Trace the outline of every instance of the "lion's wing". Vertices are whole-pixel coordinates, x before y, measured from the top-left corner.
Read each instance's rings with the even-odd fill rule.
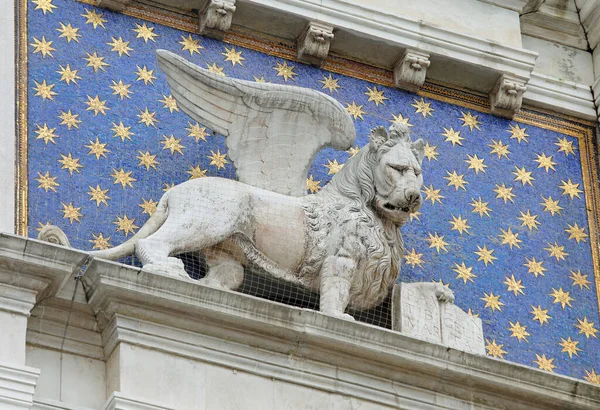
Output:
[[[236,167],[239,180],[257,187],[271,190],[285,195],[300,196],[305,195],[308,169],[317,153],[323,148],[329,146],[339,149],[349,149],[355,141],[355,129],[351,118],[341,104],[334,99],[318,91],[298,87],[266,83],[257,83],[225,77],[196,66],[179,56],[166,50],[157,50],[158,64],[165,73],[173,95],[181,109],[193,119],[226,137],[229,155]]]

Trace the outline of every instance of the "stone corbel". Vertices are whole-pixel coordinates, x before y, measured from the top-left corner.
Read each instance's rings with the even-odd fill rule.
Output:
[[[230,29],[233,15],[236,9],[235,4],[235,0],[209,0],[199,14],[199,22],[200,34],[217,39],[222,39],[225,33]]]
[[[396,87],[413,92],[418,91],[422,86],[425,80],[427,68],[428,68],[430,64],[429,56],[431,54],[414,49],[406,49],[405,51],[394,67],[394,82]]]
[[[333,26],[324,23],[311,21],[308,24],[302,33],[298,38],[297,43],[297,59],[302,62],[318,66],[322,65],[328,55],[331,42],[334,37],[333,30]]]
[[[132,1],[133,0],[95,0],[95,6],[105,8],[112,11],[118,12],[122,12]]]
[[[493,114],[512,119],[516,113],[521,108],[523,95],[526,90],[526,82],[519,78],[506,74],[502,74],[496,83],[490,94],[490,103],[491,111]]]

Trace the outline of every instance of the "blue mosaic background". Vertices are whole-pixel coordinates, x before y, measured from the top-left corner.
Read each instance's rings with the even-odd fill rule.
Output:
[[[308,66],[68,0],[31,0],[28,9],[28,121],[29,235],[35,238],[40,227],[49,222],[65,230],[73,246],[84,249],[101,248],[121,243],[145,222],[166,187],[198,175],[236,177],[223,137],[202,128],[171,104],[168,85],[156,62],[155,49],[164,47],[198,64],[237,78],[298,85],[320,90],[336,97],[354,116],[359,146],[365,145],[370,128],[407,120],[414,135],[428,141],[427,157],[424,161],[424,206],[411,223],[403,228],[407,252],[400,279],[404,281],[441,281],[455,291],[458,305],[483,319],[488,355],[599,383],[600,353],[598,308],[577,138],[526,125]],[[311,167],[307,186],[316,192],[352,154],[324,149]],[[143,76],[151,70],[150,81]],[[469,226],[461,230],[461,220]]]

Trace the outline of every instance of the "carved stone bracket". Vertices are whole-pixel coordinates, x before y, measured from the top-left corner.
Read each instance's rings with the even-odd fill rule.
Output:
[[[233,14],[236,9],[235,4],[235,0],[209,0],[203,9],[200,11],[199,15],[200,23],[199,21],[200,34],[219,39],[222,39],[226,31],[230,30]]]
[[[303,62],[319,66],[323,64],[328,54],[331,42],[334,38],[333,31],[333,27],[324,23],[311,21],[299,37],[297,41],[297,59]]]
[[[512,118],[521,107],[522,103],[523,95],[526,90],[525,81],[514,76],[506,74],[502,74],[496,83],[490,94],[490,105],[492,113],[507,118]]]
[[[425,80],[427,68],[429,67],[430,63],[429,58],[431,54],[414,49],[406,49],[401,58],[399,59],[394,68],[394,80],[396,87],[410,91],[415,93],[422,86]]]

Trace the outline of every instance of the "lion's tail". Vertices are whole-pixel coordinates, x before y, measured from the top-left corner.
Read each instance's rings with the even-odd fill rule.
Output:
[[[168,213],[168,201],[169,191],[162,196],[162,197],[157,205],[156,209],[152,215],[133,237],[116,247],[104,250],[90,252],[90,256],[110,260],[116,260],[133,254],[135,250],[135,247],[140,239],[144,239],[158,230],[166,220]]]

